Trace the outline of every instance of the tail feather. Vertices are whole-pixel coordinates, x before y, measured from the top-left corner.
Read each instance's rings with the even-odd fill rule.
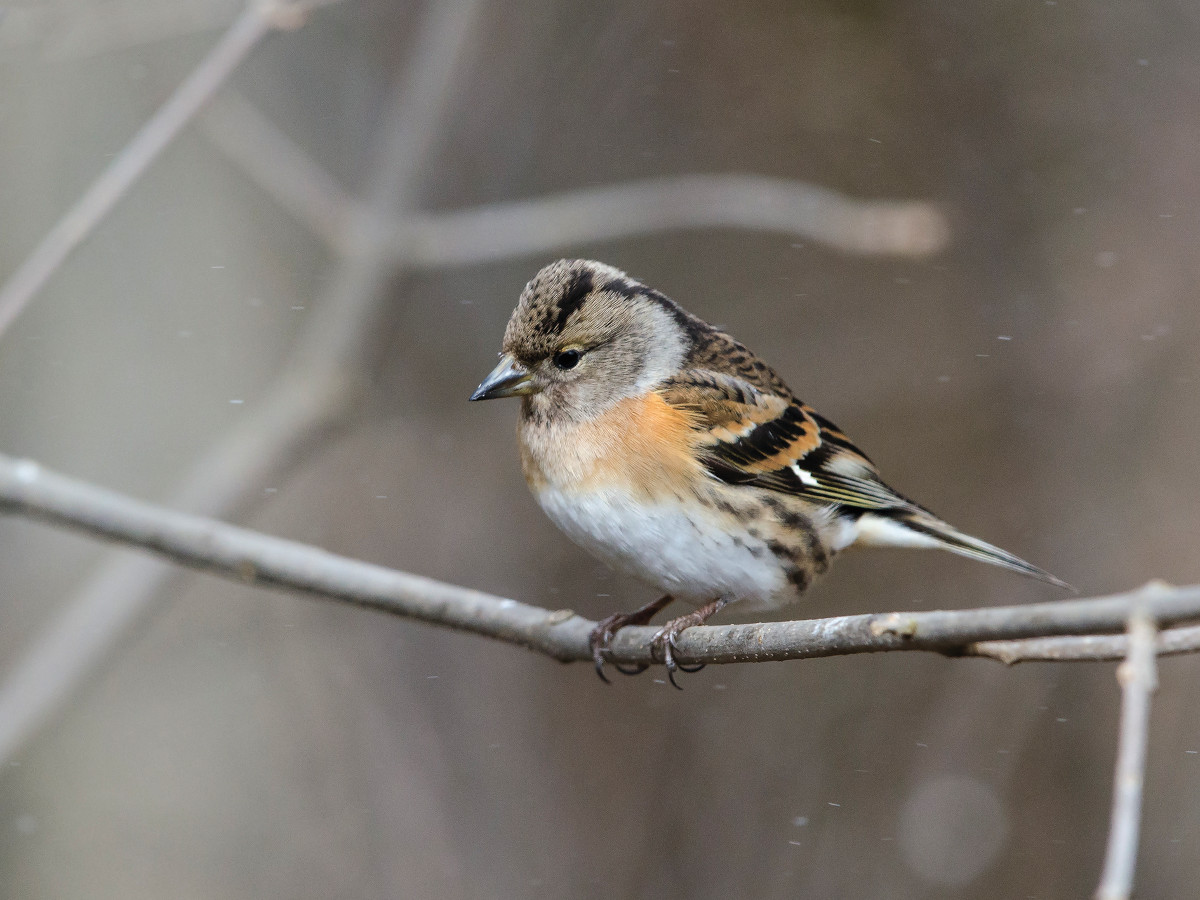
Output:
[[[1047,583],[1075,592],[1074,587],[1050,573],[1001,548],[964,533],[920,508],[887,510],[887,516],[869,513],[861,517],[887,521],[891,528],[886,529],[889,533],[898,526],[913,534],[913,539],[906,539],[898,535],[888,539],[873,540],[872,543],[887,543],[901,545],[938,547],[963,556],[998,566]],[[885,529],[880,528],[876,531],[882,537]]]

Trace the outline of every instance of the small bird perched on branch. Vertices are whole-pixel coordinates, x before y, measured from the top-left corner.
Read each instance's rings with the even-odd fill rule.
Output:
[[[666,623],[653,640],[674,685],[676,636],[733,602],[772,607],[795,601],[841,550],[854,546],[895,546],[945,549],[1063,587],[1066,583],[1012,554],[960,531],[883,483],[874,464],[835,425],[796,398],[779,376],[742,344],[681,308],[666,296],[604,263],[562,259],[543,268],[526,286],[506,328],[500,362],[469,399],[523,398],[518,433],[524,476],[543,510],[571,539],[607,563],[666,592],[666,596],[631,613],[617,613],[602,621],[591,635],[593,658],[602,679],[605,647],[619,628],[646,623],[674,598],[697,608]]]

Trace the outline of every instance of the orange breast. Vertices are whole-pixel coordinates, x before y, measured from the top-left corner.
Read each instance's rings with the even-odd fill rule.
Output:
[[[523,424],[520,433],[523,465],[527,481],[535,492],[549,484],[561,490],[586,492],[617,486],[647,499],[672,495],[683,496],[691,490],[692,478],[704,477],[693,451],[698,439],[690,414],[668,404],[660,395],[653,393],[642,397],[625,399],[589,422],[560,426],[534,426]]]

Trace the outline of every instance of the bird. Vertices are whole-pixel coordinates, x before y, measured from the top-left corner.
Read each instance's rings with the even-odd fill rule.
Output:
[[[694,609],[663,624],[652,639],[652,657],[663,662],[674,686],[676,670],[696,671],[675,661],[678,635],[734,602],[747,609],[773,608],[796,601],[842,550],[861,547],[941,548],[1070,590],[1068,583],[1005,550],[964,533],[884,483],[874,463],[835,424],[798,399],[772,368],[732,336],[691,314],[662,293],[599,261],[562,259],[543,267],[525,286],[504,332],[499,362],[469,397],[472,401],[521,397],[517,435],[524,478],[542,510],[570,539],[601,560],[665,593],[634,612],[615,612],[591,630],[590,645],[596,670],[603,680],[606,648],[619,628],[647,623],[674,599]]]

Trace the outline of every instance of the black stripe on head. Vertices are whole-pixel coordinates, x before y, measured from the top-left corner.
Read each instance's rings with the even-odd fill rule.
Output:
[[[592,273],[586,269],[574,274],[559,298],[557,303],[552,309],[549,324],[550,333],[560,333],[570,315],[580,309],[588,296],[593,292],[594,282]]]
[[[638,295],[641,286],[627,278],[623,277],[619,277],[608,280],[599,290],[613,293],[626,299],[631,299]]]
[[[615,277],[604,283],[599,290],[613,293],[627,300],[632,300],[641,297],[653,302],[665,311],[677,322],[693,346],[699,342],[700,338],[710,327],[685,311],[664,294],[628,277]]]

